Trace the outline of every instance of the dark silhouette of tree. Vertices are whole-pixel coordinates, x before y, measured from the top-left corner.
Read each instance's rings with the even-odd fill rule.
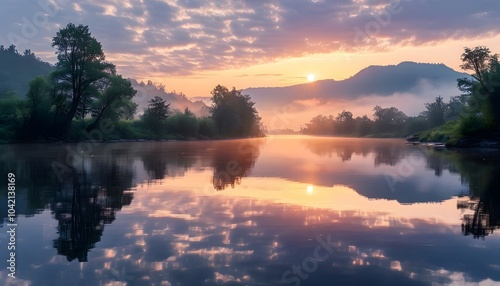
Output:
[[[479,114],[484,120],[488,128],[500,128],[500,65],[497,53],[492,55],[489,48],[483,46],[479,46],[472,49],[466,47],[461,57],[462,63],[461,68],[465,70],[470,70],[474,72],[472,75],[473,79],[463,78],[458,80],[458,86],[460,90],[464,92],[467,97],[467,104],[473,108],[473,115]]]
[[[373,121],[370,119],[365,115],[362,117],[356,117],[355,122],[355,126],[356,132],[358,136],[364,136],[369,134],[373,129]]]
[[[51,96],[52,88],[45,78],[37,77],[29,83],[29,90],[24,101],[18,107],[22,117],[22,125],[18,135],[18,138],[31,140],[36,139],[40,136],[44,135],[50,127],[51,121],[51,106],[53,105]]]
[[[231,90],[218,84],[211,93],[213,102],[211,110],[213,120],[214,120],[219,134],[223,137],[245,137],[260,136],[262,135],[260,118],[249,95],[242,94],[241,91],[234,88]]]
[[[394,107],[387,108],[383,108],[379,106],[375,106],[373,110],[374,110],[375,128],[376,126],[377,131],[382,132],[393,132],[401,128],[405,122],[407,118],[405,114]]]
[[[442,96],[437,96],[439,97],[436,97],[435,101],[431,103],[425,103],[425,107],[427,110],[421,113],[426,117],[426,118],[429,124],[429,127],[435,127],[441,125],[445,123],[445,113],[447,108],[447,104],[444,102]]]
[[[89,131],[97,127],[100,121],[104,119],[108,119],[112,121],[116,121],[120,119],[132,119],[137,109],[137,104],[131,101],[136,92],[132,87],[130,81],[121,77],[120,74],[116,76],[112,76],[106,88],[100,97],[93,104],[91,109],[94,120],[86,129]]]
[[[105,56],[101,45],[96,39],[92,37],[87,26],[80,25],[76,26],[71,23],[59,31],[52,41],[52,46],[56,48],[57,59],[56,70],[51,74],[57,86],[68,102],[67,109],[61,110],[64,114],[59,114],[56,129],[60,135],[67,134],[73,119],[79,110],[78,116],[83,119],[88,112],[93,102],[103,88],[109,77],[115,74],[115,66],[105,61]]]
[[[355,129],[354,130],[355,125],[355,121],[351,112],[343,110],[336,118],[335,130],[337,134],[341,134],[343,135],[351,133],[353,133]]]
[[[170,104],[166,104],[165,100],[158,96],[155,96],[153,99],[149,100],[149,104],[147,108],[142,116],[142,119],[145,123],[148,129],[153,133],[153,137],[160,138],[164,132],[166,120],[170,113],[169,108]]]
[[[313,118],[305,125],[306,126],[301,128],[301,133],[312,135],[331,135],[334,133],[335,123],[333,116],[330,116],[318,115]]]

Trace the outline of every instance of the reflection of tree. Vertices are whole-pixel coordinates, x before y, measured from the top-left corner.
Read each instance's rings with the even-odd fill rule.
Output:
[[[462,231],[464,235],[471,235],[475,238],[484,237],[493,233],[494,230],[500,228],[500,194],[497,187],[500,186],[500,166],[494,161],[488,161],[475,157],[470,157],[459,156],[457,161],[462,177],[463,181],[469,184],[469,198],[458,202],[457,207],[464,212],[462,227]]]
[[[402,160],[406,154],[405,154],[403,149],[401,147],[397,146],[389,147],[391,146],[382,146],[374,148],[375,157],[374,160],[374,165],[377,166],[384,164],[392,166],[395,166],[398,162]]]
[[[133,197],[131,192],[127,191],[132,185],[132,173],[128,167],[120,167],[114,162],[101,162],[102,160],[94,160],[91,169],[96,171],[88,173],[85,169],[73,173],[71,183],[65,184],[55,192],[55,202],[51,209],[58,222],[58,229],[59,237],[53,243],[59,254],[67,257],[68,261],[76,259],[80,262],[86,262],[88,251],[94,247],[95,243],[99,242],[103,232],[105,224],[109,224],[114,221],[116,211],[131,203]]]
[[[150,149],[147,149],[140,155],[145,169],[149,175],[154,180],[158,180],[162,179],[166,176],[175,176],[177,175],[182,176],[186,170],[190,168],[196,161],[196,154],[199,150],[191,146],[190,142],[169,142],[169,144],[154,143]]]
[[[353,154],[361,155],[364,157],[371,152],[371,147],[361,143],[359,139],[345,138],[337,138],[332,141],[332,138],[309,138],[303,142],[310,151],[319,156],[325,156],[330,157],[334,154],[341,158],[343,162],[350,160]]]
[[[131,203],[134,195],[128,191],[134,184],[132,165],[128,155],[129,149],[109,150],[119,145],[101,145],[95,148],[95,153],[83,155],[80,159],[79,168],[72,168],[67,165],[68,152],[66,146],[47,144],[33,146],[21,145],[12,145],[0,146],[0,171],[5,174],[12,171],[16,173],[18,188],[16,196],[20,201],[26,201],[26,204],[18,204],[17,209],[18,214],[30,216],[40,212],[49,206],[54,216],[58,221],[59,238],[54,241],[54,246],[60,255],[65,255],[69,261],[76,258],[80,261],[87,261],[87,253],[100,239],[105,224],[109,224],[114,221],[116,211]],[[60,181],[52,165],[54,162],[66,166]],[[77,148],[74,144],[70,148]]]
[[[385,142],[375,139],[376,140],[353,138],[309,138],[303,142],[308,149],[319,156],[330,156],[335,153],[343,162],[351,160],[353,154],[365,157],[370,153],[374,153],[374,165],[377,166],[384,164],[393,166],[395,165],[404,158],[405,154],[399,143],[395,145],[389,141]]]
[[[261,139],[250,139],[248,140],[228,141],[215,145],[215,150],[213,150],[213,163],[214,173],[212,181],[213,185],[216,190],[222,190],[230,185],[233,187],[241,182],[241,178],[248,175],[260,153],[260,147],[265,142]]]

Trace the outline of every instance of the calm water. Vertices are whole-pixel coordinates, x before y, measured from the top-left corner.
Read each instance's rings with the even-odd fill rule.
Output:
[[[13,285],[350,285],[366,285],[495,284],[500,279],[500,156],[491,150],[436,151],[425,147],[405,145],[403,140],[327,138],[292,136],[279,136],[262,139],[196,142],[158,142],[70,145],[0,145],[0,174],[5,177],[9,171],[17,176],[16,209],[18,216],[16,235],[16,280],[7,277],[7,220],[3,222],[0,232],[0,259],[3,265],[0,269],[0,284]],[[6,178],[0,190],[0,209],[3,219],[7,218]]]

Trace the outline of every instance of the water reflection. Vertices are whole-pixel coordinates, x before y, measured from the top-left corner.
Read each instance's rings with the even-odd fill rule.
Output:
[[[213,177],[212,181],[213,185],[216,190],[222,190],[229,186],[234,188],[235,184],[239,184],[242,178],[248,176],[256,161],[260,154],[260,148],[265,141],[261,138],[256,140],[241,140],[221,142],[213,150]]]
[[[234,285],[262,284],[266,285],[285,284],[297,277],[302,285],[363,284],[379,281],[395,285],[458,283],[500,280],[496,258],[490,254],[500,252],[499,238],[494,231],[500,227],[500,198],[496,190],[500,184],[500,159],[496,153],[481,153],[469,151],[443,151],[404,145],[401,140],[366,140],[293,137],[267,139],[195,142],[157,142],[101,144],[79,160],[75,160],[61,178],[54,174],[53,163],[67,164],[67,145],[0,145],[0,172],[15,171],[18,178],[18,213],[28,216],[18,224],[27,232],[38,219],[50,214],[56,221],[50,232],[57,236],[45,239],[35,232],[20,242],[19,255],[26,271],[21,277],[28,281],[50,281],[50,275],[61,277],[61,284],[78,281],[76,277],[84,277],[89,285],[105,285],[117,280],[135,285],[159,284],[212,285],[227,283]],[[312,255],[319,238],[332,240],[330,256],[304,279],[297,274],[289,275],[284,281],[282,275]],[[0,193],[2,217],[6,216],[6,193]],[[394,190],[389,187],[388,174],[398,174]],[[58,258],[70,261],[86,262],[85,267],[61,262]],[[478,238],[489,236],[486,240],[473,240],[462,235]],[[30,246],[31,240],[38,241],[37,248]],[[6,270],[0,270],[0,279],[4,278]],[[414,167],[409,173],[406,166]]]
[[[50,210],[54,218],[58,221],[57,230],[58,238],[53,241],[53,247],[57,249],[57,253],[66,257],[69,262],[76,259],[80,262],[86,262],[88,258],[88,253],[100,240],[106,224],[110,224],[115,220],[116,212],[132,202],[133,194],[130,190],[134,187],[134,174],[131,162],[125,154],[113,150],[104,156],[109,150],[104,150],[84,156],[77,160],[73,160],[73,164],[67,164],[66,158],[67,154],[61,146],[37,145],[42,151],[35,152],[27,146],[20,145],[11,147],[4,155],[7,159],[2,164],[2,173],[14,172],[17,178],[16,205],[16,213],[29,217],[40,213],[46,209]],[[57,170],[61,171],[58,177]],[[2,202],[6,199],[3,195]]]

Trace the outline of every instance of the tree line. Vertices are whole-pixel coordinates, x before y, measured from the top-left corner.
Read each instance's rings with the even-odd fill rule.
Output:
[[[140,119],[134,119],[138,106],[132,100],[136,93],[130,81],[117,73],[115,65],[107,61],[101,44],[91,34],[87,26],[70,24],[58,31],[52,42],[52,47],[56,49],[57,63],[49,76],[39,76],[31,79],[24,99],[13,92],[3,92],[0,96],[0,140],[8,141],[61,140],[78,140],[89,139],[84,136],[93,130],[106,126],[105,139],[154,139],[183,138],[223,138],[262,136],[260,117],[249,96],[234,88],[230,90],[220,85],[216,86],[212,92],[211,116],[198,118],[187,108],[182,112],[174,112],[169,109],[169,105],[165,100],[158,96],[150,100],[146,109]],[[2,46],[0,52],[10,53],[19,55],[14,45],[6,49]],[[28,49],[23,56],[37,58]]]
[[[446,103],[441,96],[437,96],[433,102],[423,104],[426,109],[417,116],[408,116],[395,107],[385,107],[375,106],[373,110],[373,120],[366,115],[356,117],[349,111],[344,110],[336,116],[330,115],[319,115],[313,118],[301,128],[301,133],[316,135],[357,136],[395,137],[406,136],[417,133],[422,141],[446,141],[452,143],[464,137],[493,137],[499,139],[500,119],[500,66],[497,54],[492,54],[489,48],[482,46],[471,48],[465,48],[461,58],[462,63],[461,68],[467,71],[474,71],[470,78],[457,79],[457,85],[461,94],[450,98]]]

